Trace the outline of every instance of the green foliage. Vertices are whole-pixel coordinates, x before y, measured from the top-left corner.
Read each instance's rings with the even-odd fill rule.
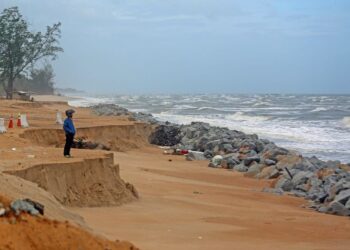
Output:
[[[39,32],[32,32],[28,30],[28,24],[26,20],[24,20],[17,7],[11,7],[13,8],[4,9],[0,16],[0,80],[7,94],[7,98],[12,99],[13,87],[14,82],[21,74],[26,73],[38,60],[45,58],[51,58],[53,61],[57,56],[57,52],[63,52],[63,48],[59,47],[60,29],[61,24],[59,23],[47,27],[45,33]]]
[[[53,94],[54,92],[54,72],[52,66],[48,63],[46,63],[42,68],[38,69],[31,69],[30,72],[30,76],[29,78],[24,75],[20,75],[15,81],[14,84],[14,88],[17,90],[25,91],[37,94]]]

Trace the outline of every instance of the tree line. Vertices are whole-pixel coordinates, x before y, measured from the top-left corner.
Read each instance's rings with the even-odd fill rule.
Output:
[[[6,99],[12,99],[15,87],[19,89],[42,93],[49,93],[53,88],[53,79],[54,75],[52,66],[47,61],[42,68],[35,68],[36,65],[44,60],[56,60],[58,52],[63,52],[63,50],[59,45],[59,40],[61,37],[60,22],[56,23],[51,26],[47,26],[45,32],[34,32],[29,30],[28,22],[25,20],[17,7],[12,7],[3,10],[0,15],[0,83],[6,94]]]

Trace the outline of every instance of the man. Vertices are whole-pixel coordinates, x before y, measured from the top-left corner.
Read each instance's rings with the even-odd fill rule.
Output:
[[[69,158],[71,157],[70,152],[71,147],[73,143],[74,138],[76,131],[73,122],[72,117],[73,119],[73,113],[75,113],[75,111],[71,109],[65,111],[67,117],[64,122],[63,127],[66,137],[66,141],[64,149],[64,157]]]

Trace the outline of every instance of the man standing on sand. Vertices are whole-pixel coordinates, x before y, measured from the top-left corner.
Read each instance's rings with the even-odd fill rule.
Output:
[[[66,137],[66,141],[64,149],[64,157],[69,158],[71,158],[70,151],[71,147],[73,143],[74,138],[76,131],[73,122],[72,117],[73,119],[73,113],[75,113],[76,112],[72,109],[70,109],[65,112],[67,117],[64,122],[63,127]]]

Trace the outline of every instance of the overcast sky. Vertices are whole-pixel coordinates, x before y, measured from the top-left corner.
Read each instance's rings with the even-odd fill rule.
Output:
[[[54,63],[57,87],[71,87],[98,93],[239,93],[350,93],[350,0],[344,0],[102,0],[0,0],[0,9],[18,5],[34,31],[44,30],[44,27],[58,21],[62,22],[62,34],[61,45],[65,50]]]

